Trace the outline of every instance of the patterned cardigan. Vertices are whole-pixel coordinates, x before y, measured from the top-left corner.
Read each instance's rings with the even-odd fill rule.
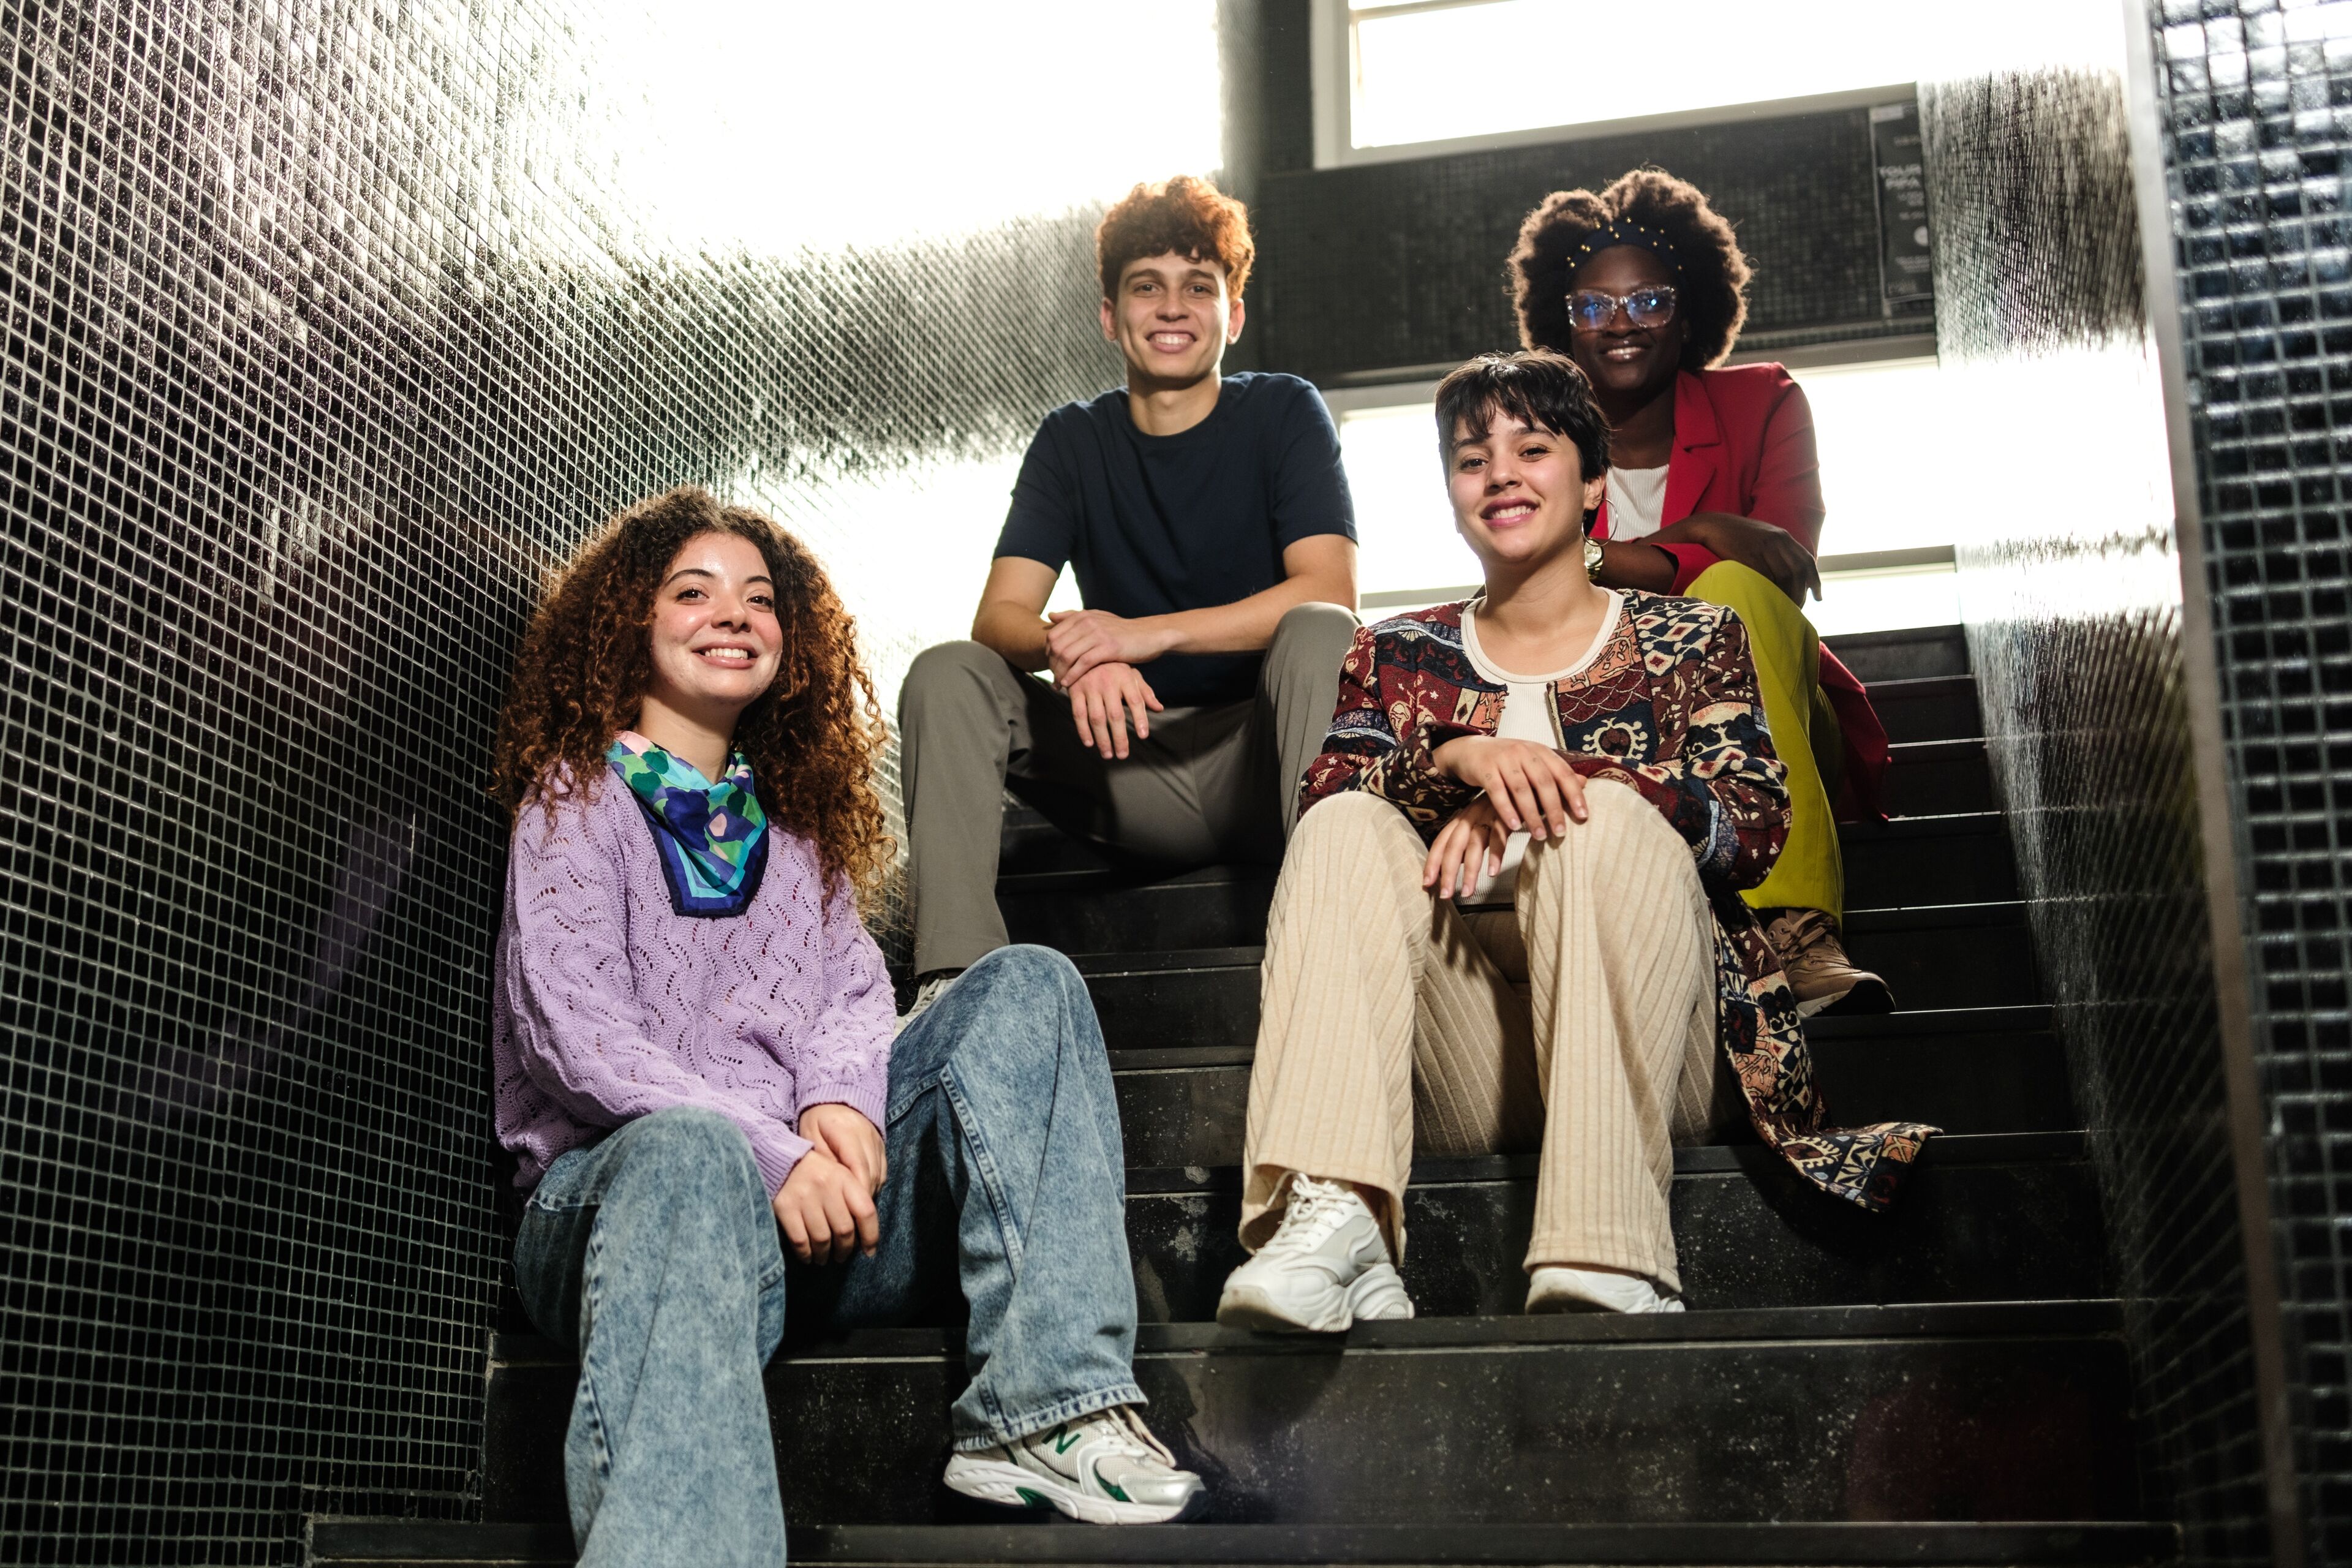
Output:
[[[1717,922],[1719,1035],[1760,1136],[1823,1191],[1876,1211],[1888,1205],[1900,1175],[1937,1128],[1903,1121],[1847,1130],[1830,1127],[1796,1005],[1777,956],[1738,891],[1760,883],[1780,853],[1790,823],[1785,775],[1764,721],[1745,627],[1732,610],[1691,599],[1629,592],[1607,644],[1575,681],[1553,686],[1569,763],[1581,774],[1630,785],[1658,809],[1690,846]],[[1339,700],[1325,747],[1302,781],[1302,810],[1340,791],[1365,790],[1396,805],[1427,841],[1478,793],[1436,770],[1433,753],[1449,740],[1496,733],[1507,691],[1477,676],[1465,650],[1460,604],[1392,618],[1359,631],[1340,673]]]

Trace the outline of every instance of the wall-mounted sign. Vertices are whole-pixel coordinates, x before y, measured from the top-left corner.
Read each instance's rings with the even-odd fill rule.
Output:
[[[1880,240],[1882,293],[1885,313],[1892,316],[1902,303],[1932,297],[1931,238],[1925,188],[1921,130],[1916,101],[1874,107],[1869,112]]]

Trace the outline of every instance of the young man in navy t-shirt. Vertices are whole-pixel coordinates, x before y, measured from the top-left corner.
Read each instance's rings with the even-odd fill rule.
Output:
[[[934,647],[915,660],[901,695],[902,781],[910,847],[919,1012],[950,977],[1008,940],[994,898],[1004,786],[1071,833],[1129,858],[1176,868],[1234,859],[1276,861],[1296,813],[1300,776],[1322,744],[1355,623],[1355,529],[1336,428],[1316,389],[1291,375],[1219,373],[1223,350],[1244,329],[1242,293],[1255,253],[1244,207],[1201,179],[1182,177],[1135,189],[1106,216],[1097,234],[1103,332],[1127,361],[1127,386],[1050,413],[1029,447],[969,640]],[[1074,570],[1086,609],[1045,616],[1044,608],[1065,565]]]

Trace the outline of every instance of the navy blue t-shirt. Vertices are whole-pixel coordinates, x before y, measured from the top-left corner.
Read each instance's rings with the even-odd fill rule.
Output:
[[[1026,455],[995,554],[1033,559],[1057,570],[1071,565],[1086,605],[1129,618],[1215,606],[1244,599],[1284,580],[1284,548],[1316,534],[1356,535],[1336,426],[1315,387],[1297,377],[1276,374],[1239,374],[1223,377],[1216,406],[1202,422],[1175,436],[1153,437],[1135,428],[1124,388],[1056,409],[1045,419]],[[1172,706],[1242,701],[1253,695],[1263,654],[1168,655],[1141,668],[1161,702]]]

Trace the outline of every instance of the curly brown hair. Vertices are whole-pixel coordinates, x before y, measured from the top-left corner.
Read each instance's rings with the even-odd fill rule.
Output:
[[[1137,259],[1173,253],[1195,261],[1215,261],[1225,270],[1230,298],[1241,299],[1255,256],[1244,204],[1218,191],[1210,181],[1187,174],[1155,184],[1139,184],[1106,213],[1096,234],[1099,274],[1104,298],[1114,296],[1122,269]]]
[[[1711,367],[1730,353],[1745,320],[1751,269],[1728,221],[1717,213],[1697,187],[1656,168],[1629,171],[1599,194],[1581,188],[1552,193],[1526,217],[1509,260],[1513,296],[1525,347],[1570,353],[1571,333],[1566,303],[1571,279],[1582,258],[1574,248],[1586,235],[1621,219],[1664,232],[1678,258],[1678,291],[1687,332],[1682,364],[1690,371]]]
[[[635,724],[651,673],[650,627],[656,591],[678,552],[695,537],[715,532],[743,538],[760,549],[772,579],[785,644],[775,682],[738,718],[733,744],[751,764],[758,796],[772,823],[815,845],[828,896],[845,880],[862,902],[877,894],[895,854],[871,775],[887,732],[871,678],[858,658],[855,625],[816,560],[801,542],[767,517],[688,485],[642,501],[611,520],[550,577],[519,651],[513,684],[501,715],[488,793],[512,817],[535,802],[553,816],[557,798],[546,781],[562,772],[595,789],[607,773],[604,755],[615,733]]]

